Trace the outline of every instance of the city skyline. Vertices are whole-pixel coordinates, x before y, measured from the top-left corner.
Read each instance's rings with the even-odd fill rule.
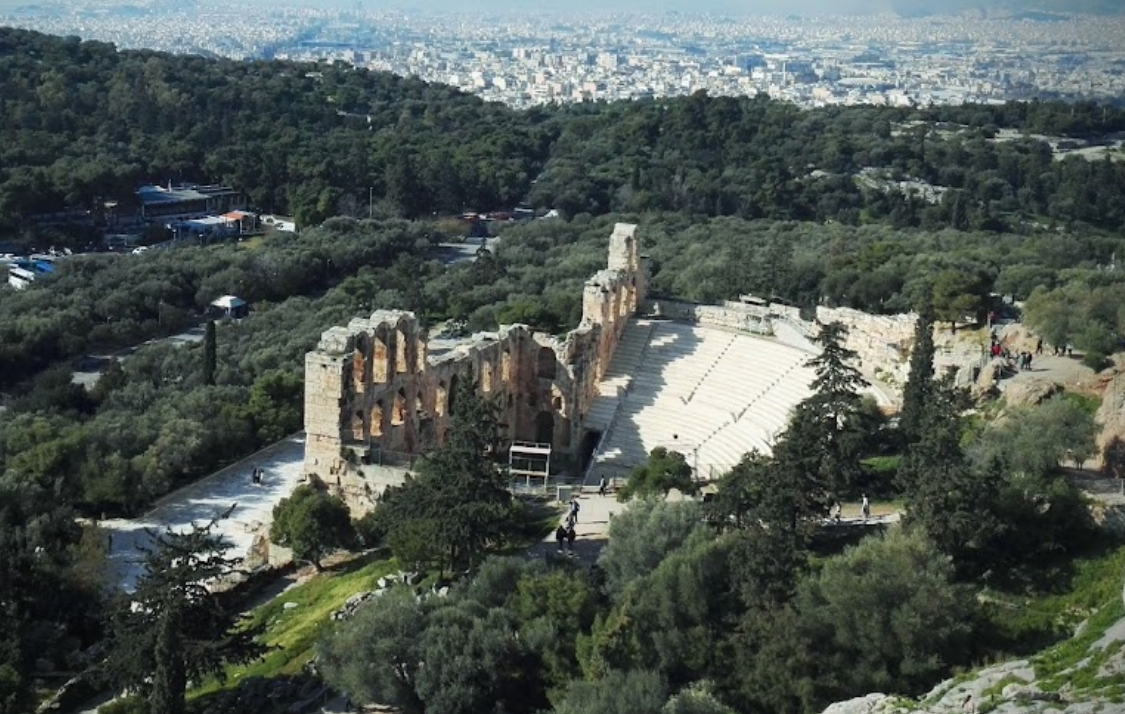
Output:
[[[0,13],[0,22],[50,33],[113,42],[121,49],[142,48],[243,60],[276,58],[307,62],[341,61],[361,67],[444,84],[519,108],[553,102],[675,97],[700,91],[727,96],[769,95],[807,107],[860,104],[914,106],[1043,98],[1118,100],[1125,95],[1125,19],[1078,15],[1043,22],[1008,13],[988,16],[972,13],[919,18],[892,16],[752,16],[733,18],[707,14],[643,13],[435,13],[370,10],[371,3],[354,2],[348,11],[260,3],[236,12],[223,4],[151,2],[127,10],[95,0],[67,4],[69,11]],[[361,106],[339,107],[362,112]]]

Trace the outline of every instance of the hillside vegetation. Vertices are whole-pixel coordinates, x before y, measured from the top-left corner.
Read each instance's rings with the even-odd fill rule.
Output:
[[[295,214],[306,230],[239,243],[188,245],[134,256],[79,254],[23,292],[0,292],[0,714],[26,712],[42,669],[68,672],[106,631],[105,536],[74,517],[138,513],[162,495],[302,425],[303,357],[326,328],[378,308],[412,309],[430,326],[449,319],[471,331],[519,321],[555,334],[578,324],[582,281],[604,265],[606,241],[614,221],[638,222],[655,293],[709,302],[753,292],[807,307],[828,303],[887,313],[919,308],[935,320],[952,323],[1018,313],[994,293],[1024,301],[1023,319],[1052,344],[1070,343],[1099,367],[1124,335],[1125,163],[1056,156],[1038,134],[1095,140],[1125,128],[1125,109],[1087,104],[1040,103],[907,109],[858,107],[804,111],[771,99],[706,97],[509,110],[440,86],[339,65],[204,60],[0,29],[0,237],[26,246],[83,245],[100,230],[105,199],[128,203],[137,183],[183,180],[236,185],[260,209]],[[1060,474],[1062,460],[1093,453],[1091,415],[1074,401],[1054,400],[1000,424],[962,421],[963,401],[920,359],[912,416],[898,429],[856,397],[847,355],[836,350],[827,390],[803,406],[772,458],[751,455],[721,482],[718,512],[668,516],[694,526],[643,563],[602,562],[613,586],[574,570],[502,565],[442,603],[397,602],[422,639],[365,636],[395,624],[374,615],[358,618],[358,634],[334,631],[321,642],[333,682],[362,699],[379,699],[384,686],[416,711],[450,713],[503,705],[509,711],[616,712],[622,697],[639,712],[760,711],[799,713],[874,689],[916,697],[958,668],[1032,651],[1058,639],[1072,619],[1052,617],[1045,599],[1077,588],[1074,561],[1102,556],[1081,496]],[[440,543],[452,570],[474,562],[435,507],[421,524],[410,507],[419,493],[457,504],[445,474],[475,477],[462,463],[447,463],[390,500],[391,547],[431,555]],[[907,504],[907,527],[847,548],[821,528],[830,497],[854,498],[865,488]],[[491,225],[500,247],[473,262],[445,265],[434,248],[465,230],[451,215],[512,207],[558,208],[560,218]],[[251,300],[250,317],[217,325],[214,349],[150,341],[198,322],[208,301],[227,292]],[[74,361],[91,352],[136,346],[108,364],[91,391],[72,384]],[[384,646],[397,648],[406,669],[387,672],[375,660]],[[424,660],[470,676],[445,677],[436,665],[418,679],[398,680]],[[304,662],[317,626],[302,629],[292,667]],[[40,215],[76,211],[85,225],[45,222]],[[643,543],[668,521],[632,525]],[[1004,615],[986,603],[1008,603],[1019,613]],[[999,129],[1016,130],[1015,140],[994,141]],[[630,538],[625,519],[613,538]],[[468,524],[474,540],[492,536]]]

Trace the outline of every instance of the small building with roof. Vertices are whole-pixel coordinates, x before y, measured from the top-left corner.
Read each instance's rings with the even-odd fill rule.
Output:
[[[245,300],[233,295],[225,295],[211,302],[208,309],[208,313],[220,317],[224,317],[234,319],[239,319],[248,315],[249,305]]]
[[[219,185],[175,184],[169,182],[168,186],[148,185],[140,187],[136,192],[140,204],[141,216],[143,220],[163,219],[223,213],[244,208],[245,198],[242,192],[234,188]]]

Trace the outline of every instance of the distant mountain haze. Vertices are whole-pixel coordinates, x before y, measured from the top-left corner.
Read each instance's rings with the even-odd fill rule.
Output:
[[[556,14],[587,12],[702,13],[720,13],[736,15],[802,15],[895,13],[906,16],[915,16],[957,13],[972,10],[1013,12],[1022,11],[1081,12],[1103,14],[1125,14],[1125,0],[326,0],[314,4],[319,7],[330,6],[346,9],[383,10],[390,9],[462,12],[542,12]],[[306,0],[249,0],[254,4],[314,5]]]
[[[1125,14],[1125,0],[244,0],[243,4],[260,7],[279,6],[297,6],[369,11],[400,10],[495,13],[499,12],[564,14],[589,12],[696,13],[718,13],[736,15],[799,15],[896,13],[905,16],[919,16],[958,13],[971,10],[1012,12],[1017,11],[1078,12],[1101,14]],[[21,7],[50,8],[99,5],[66,1],[0,0],[0,13],[18,12]],[[188,4],[178,0],[161,3],[120,1],[101,3],[103,7],[113,6],[124,7],[132,6],[168,8]]]

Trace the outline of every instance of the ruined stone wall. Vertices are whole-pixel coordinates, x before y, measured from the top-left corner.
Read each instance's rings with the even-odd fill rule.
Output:
[[[894,315],[874,315],[850,308],[829,308],[821,306],[817,308],[817,321],[822,324],[837,322],[844,324],[849,330],[845,346],[857,353],[859,362],[857,366],[867,373],[875,376],[888,385],[900,390],[907,380],[909,369],[909,355],[912,347],[917,316],[913,313]]]
[[[644,313],[656,317],[662,317],[677,321],[758,334],[771,335],[772,331],[767,308],[759,306],[733,302],[725,302],[720,305],[710,305],[663,299],[647,300],[644,306]]]
[[[610,239],[608,267],[594,275],[584,286],[582,324],[563,338],[533,331],[525,325],[504,326],[496,333],[481,333],[441,355],[427,355],[427,336],[411,312],[383,310],[323,333],[317,348],[306,356],[305,424],[307,439],[304,471],[337,488],[360,510],[388,486],[400,482],[419,455],[444,441],[452,408],[451,399],[459,380],[472,379],[481,393],[494,396],[500,406],[501,447],[517,441],[551,443],[554,463],[565,463],[576,455],[582,438],[581,422],[610,363],[619,338],[644,296],[644,260],[639,254],[634,225],[618,224]]]

